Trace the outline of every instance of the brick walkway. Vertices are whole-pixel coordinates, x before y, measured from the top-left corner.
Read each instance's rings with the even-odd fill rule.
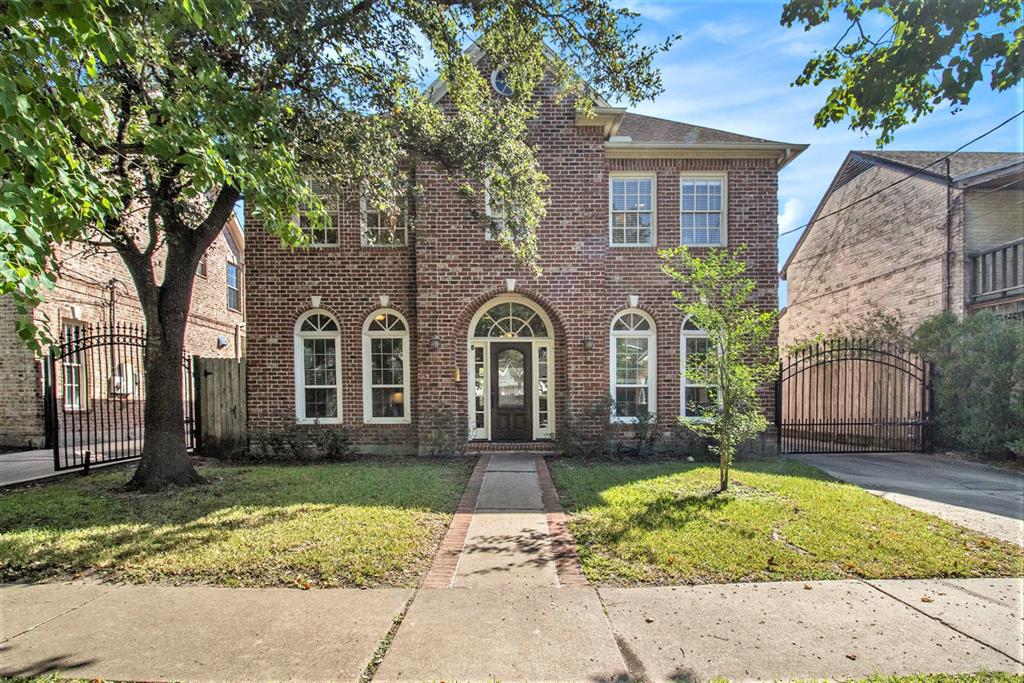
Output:
[[[507,454],[483,455],[478,462],[452,523],[430,571],[423,584],[423,588],[541,588],[586,586],[586,582],[550,474],[542,456],[527,453]]]

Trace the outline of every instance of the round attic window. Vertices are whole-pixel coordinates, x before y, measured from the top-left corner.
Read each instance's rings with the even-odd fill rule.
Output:
[[[507,81],[505,72],[501,69],[495,69],[491,75],[491,82],[492,86],[496,92],[503,96],[508,97],[512,95],[512,89]]]

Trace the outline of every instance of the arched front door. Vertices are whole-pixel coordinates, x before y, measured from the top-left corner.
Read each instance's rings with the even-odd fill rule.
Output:
[[[543,311],[532,302],[518,295],[506,295],[489,301],[475,314],[469,329],[469,414],[472,438],[476,440],[509,441],[524,441],[550,438],[554,428],[554,366],[552,328],[550,321]]]

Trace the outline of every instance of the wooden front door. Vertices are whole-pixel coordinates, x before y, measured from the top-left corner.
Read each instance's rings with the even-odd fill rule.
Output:
[[[531,343],[491,343],[491,439],[497,441],[519,441],[532,439],[532,419],[531,415],[532,391],[532,372]]]

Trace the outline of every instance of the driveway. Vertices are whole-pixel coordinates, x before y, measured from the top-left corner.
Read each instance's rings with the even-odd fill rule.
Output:
[[[879,496],[1004,540],[1024,546],[1024,474],[977,463],[967,462],[938,455],[902,453],[886,454],[794,455],[790,457],[819,468],[838,479],[858,485]]]

